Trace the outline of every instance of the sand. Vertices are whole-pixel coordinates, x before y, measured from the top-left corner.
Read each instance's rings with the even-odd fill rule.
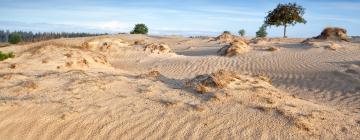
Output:
[[[360,44],[356,42],[335,42],[342,47],[332,50],[302,43],[304,39],[268,39],[258,44],[250,43],[251,50],[233,57],[218,56],[217,51],[228,44],[205,37],[191,38],[172,36],[118,35],[110,36],[60,39],[22,45],[13,45],[0,48],[2,52],[13,51],[17,57],[0,62],[0,139],[176,139],[339,139],[360,139]],[[137,41],[167,45],[174,53],[153,53],[144,51],[145,43],[133,43]],[[268,51],[273,47],[278,49],[275,51]]]

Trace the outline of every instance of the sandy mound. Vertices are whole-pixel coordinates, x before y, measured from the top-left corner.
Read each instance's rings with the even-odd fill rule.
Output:
[[[220,55],[230,57],[238,55],[249,51],[250,49],[251,48],[247,45],[248,44],[242,41],[236,41],[231,43],[230,44],[225,46],[220,49],[219,49],[217,53]]]
[[[347,35],[347,31],[345,29],[336,27],[328,27],[323,30],[319,36],[315,37],[315,39],[331,40],[340,41],[349,41],[349,39]]]
[[[153,43],[149,44],[148,44],[144,46],[144,51],[147,52],[158,54],[161,54],[172,53],[172,51],[168,45],[161,43],[159,44]]]
[[[218,90],[218,89],[222,89],[224,88],[231,82],[240,77],[236,75],[236,73],[228,71],[223,70],[219,70],[219,71],[213,73],[209,75],[208,74],[204,75],[201,75],[197,76],[188,82],[187,81],[186,86],[191,88],[197,92],[198,93],[204,94],[205,93],[214,92]]]
[[[118,50],[118,48],[129,47],[129,44],[125,42],[121,39],[115,38],[97,38],[84,42],[81,46],[82,48],[94,51],[107,52],[113,52]]]
[[[210,93],[214,93],[220,90],[228,87],[228,85],[236,81],[240,80],[247,76],[240,75],[232,71],[220,70],[217,71],[211,74],[199,75],[192,79],[186,82],[185,85],[186,88],[189,88],[201,94]],[[256,79],[264,82],[271,83],[271,80],[264,76],[258,75],[253,77]]]
[[[319,36],[312,38],[307,39],[302,42],[302,44],[303,44],[314,47],[320,48],[324,48],[330,50],[337,50],[343,47],[340,46],[349,46],[345,48],[356,48],[357,46],[349,42],[350,38],[349,39],[346,33],[348,32],[344,29],[336,27],[327,27],[329,28],[325,28]],[[342,41],[347,41],[345,42]]]
[[[224,33],[215,38],[214,37],[214,41],[218,41],[222,43],[230,43],[236,41],[244,41],[245,43],[245,40],[240,37],[232,35],[231,33],[224,32]]]
[[[48,70],[71,69],[112,69],[112,68],[105,55],[99,53],[91,52],[93,51],[82,50],[76,47],[51,45],[46,46],[36,46],[24,51],[21,53],[19,53],[17,57],[11,60],[10,60],[8,64],[2,65],[2,67],[6,67],[15,70],[20,71],[25,69],[30,70]]]

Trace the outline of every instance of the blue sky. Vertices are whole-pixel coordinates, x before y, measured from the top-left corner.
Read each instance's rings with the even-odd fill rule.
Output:
[[[113,33],[122,32],[129,32],[136,23],[145,23],[150,29],[150,34],[201,35],[216,35],[225,30],[235,33],[242,28],[246,30],[248,36],[254,36],[255,33],[262,24],[267,11],[271,10],[279,3],[296,2],[306,8],[305,19],[308,21],[306,25],[300,24],[288,28],[288,37],[308,37],[318,35],[324,27],[331,26],[339,26],[347,29],[349,35],[360,35],[360,0],[295,0],[291,1],[285,0],[278,1],[274,0],[170,0],[0,0],[0,29],[18,30],[35,31],[49,31],[58,32],[62,31],[71,32]],[[275,37],[282,36],[282,28],[271,27],[268,31],[270,36]]]

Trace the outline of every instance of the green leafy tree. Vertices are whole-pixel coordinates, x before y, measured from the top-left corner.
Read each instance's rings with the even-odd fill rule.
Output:
[[[18,43],[22,41],[20,40],[22,40],[20,35],[19,34],[14,32],[15,33],[11,33],[9,36],[9,40],[8,38],[9,43],[13,44],[17,44]]]
[[[136,24],[134,28],[130,33],[133,34],[147,34],[148,32],[148,27],[144,24]]]
[[[286,30],[289,25],[293,25],[292,26],[298,23],[301,23],[306,24],[306,20],[303,17],[305,10],[302,6],[298,5],[295,3],[289,3],[287,4],[278,4],[276,8],[273,10],[268,12],[268,14],[265,18],[265,24],[272,26],[273,25],[277,27],[280,26],[284,26],[284,33],[283,37],[286,38]]]
[[[256,33],[256,37],[266,37],[267,35],[266,27],[268,27],[264,24],[263,24]]]
[[[241,34],[242,38],[245,34],[246,33],[244,29],[240,29],[242,30],[239,30],[238,34],[239,33],[240,36]]]

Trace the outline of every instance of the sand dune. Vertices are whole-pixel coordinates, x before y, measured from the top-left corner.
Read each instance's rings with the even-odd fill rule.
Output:
[[[13,51],[17,57],[0,62],[0,107],[0,137],[4,139],[238,139],[239,137],[249,139],[360,139],[360,45],[356,43],[338,43],[344,47],[334,50],[314,47],[301,43],[304,39],[273,39],[257,44],[250,43],[251,51],[232,57],[225,57],[217,55],[217,50],[226,45],[218,41],[211,41],[207,38],[189,38],[169,36],[118,35],[111,36],[71,39],[61,39],[21,46],[11,46],[0,48],[2,52]],[[145,52],[143,43],[131,43],[137,40],[143,40],[147,43],[163,43],[168,45],[175,54],[160,53],[156,54]],[[205,93],[196,90],[201,82]],[[278,47],[279,51],[268,51],[268,47]],[[215,73],[221,69],[228,72]]]

